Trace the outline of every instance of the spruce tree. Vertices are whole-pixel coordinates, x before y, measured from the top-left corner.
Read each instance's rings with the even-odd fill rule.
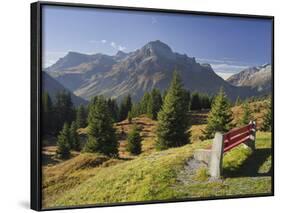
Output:
[[[115,99],[111,99],[111,98],[107,100],[107,102],[110,114],[114,122],[117,122],[119,118],[119,110],[118,105]]]
[[[261,131],[271,131],[272,129],[272,105],[271,100],[268,104],[267,102],[267,108],[266,112],[263,117],[264,117],[263,122],[261,127]]]
[[[48,93],[47,92],[43,92],[42,97],[42,113],[43,127],[42,129],[44,134],[52,134],[54,132],[53,119],[54,119],[53,114],[53,104],[51,99]]]
[[[97,99],[95,104],[91,105],[88,117],[88,140],[83,149],[87,152],[98,152],[110,156],[118,156],[118,142],[116,138],[115,130],[113,126],[113,123],[111,118],[106,100],[101,96],[97,98]]]
[[[132,96],[129,95],[125,96],[121,103],[120,108],[119,117],[120,115],[119,120],[121,121],[127,118],[128,114],[128,112],[131,110],[132,106],[132,102],[131,97]]]
[[[192,93],[190,106],[190,110],[201,110],[201,105],[200,100],[199,93],[195,92],[196,93]]]
[[[207,125],[204,131],[203,132],[203,137],[200,138],[203,139],[209,139],[214,137],[216,131],[217,132],[225,132],[229,131],[232,127],[231,123],[233,119],[232,117],[232,113],[230,103],[222,87],[213,101],[211,109],[208,115],[207,121]]]
[[[140,115],[141,115],[141,107],[140,103],[134,103],[132,106],[132,108],[130,112],[131,112],[132,117],[136,117]]]
[[[140,105],[140,110],[141,114],[147,114],[148,112],[149,107],[151,107],[151,96],[149,92],[145,92],[142,98]]]
[[[246,101],[245,101],[242,106],[243,112],[242,117],[240,123],[242,125],[248,125],[252,118],[250,107],[248,102]]]
[[[70,139],[69,137],[71,149],[76,150],[74,151],[79,151],[80,149],[79,137],[77,131],[77,126],[75,121],[74,120],[71,124],[70,131]]]
[[[137,155],[141,153],[141,137],[138,129],[136,125],[135,125],[131,131],[129,133],[127,139],[127,148],[126,146],[127,151],[134,155]]]
[[[189,137],[190,135],[188,131],[190,127],[189,124],[187,102],[185,95],[186,91],[184,90],[182,82],[179,74],[175,70],[171,84],[168,90],[161,110],[158,114],[157,139],[156,144],[156,148],[160,150],[167,149],[171,147],[178,147],[189,143]]]
[[[55,117],[54,122],[56,125],[56,131],[58,132],[61,127],[65,122],[70,123],[74,120],[75,116],[75,112],[74,110],[70,92],[65,91],[61,91],[56,94],[55,110]]]
[[[80,105],[77,110],[76,113],[76,122],[77,128],[85,128],[87,124],[87,118],[86,111],[83,105]]]
[[[189,112],[190,108],[191,96],[189,91],[188,90],[184,90],[184,95],[185,93],[184,97],[185,95],[186,105],[186,106]]]
[[[129,111],[128,114],[128,121],[131,125],[132,121],[133,116],[131,111]]]
[[[70,157],[70,148],[71,150],[70,143],[70,134],[69,125],[66,123],[64,123],[63,128],[60,132],[58,136],[57,145],[58,147],[56,152],[58,157],[62,159],[66,159]]]
[[[162,104],[162,99],[161,94],[159,90],[154,88],[151,92],[149,100],[147,106],[147,112],[148,116],[154,120],[158,119],[157,118],[157,115],[161,108]]]
[[[201,108],[204,109],[209,109],[211,108],[211,104],[209,96],[205,94],[201,94],[199,95],[200,99]]]

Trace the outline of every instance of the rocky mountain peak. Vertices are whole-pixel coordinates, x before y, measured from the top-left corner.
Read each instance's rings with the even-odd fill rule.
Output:
[[[141,48],[141,52],[147,56],[160,56],[168,58],[173,56],[174,55],[171,48],[166,44],[160,41],[161,40],[155,40],[157,41],[152,41],[148,43]]]

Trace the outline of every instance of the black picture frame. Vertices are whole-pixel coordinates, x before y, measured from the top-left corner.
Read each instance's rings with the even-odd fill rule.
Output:
[[[194,11],[167,9],[133,7],[131,7],[104,5],[98,5],[75,3],[69,3],[41,1],[31,4],[31,183],[30,181],[31,189],[31,209],[39,211],[46,210],[71,209],[95,207],[120,206],[127,205],[152,204],[157,203],[170,203],[175,202],[196,201],[222,199],[241,198],[269,196],[274,196],[274,16],[256,15],[212,12]],[[71,206],[48,208],[42,208],[42,192],[41,188],[42,184],[41,149],[40,138],[41,140],[41,130],[40,126],[41,118],[41,80],[42,52],[42,7],[47,5],[56,6],[84,8],[97,8],[126,11],[136,11],[157,12],[177,14],[187,14],[228,17],[254,18],[255,19],[270,20],[272,23],[272,62],[271,60],[272,68],[272,114],[273,118],[272,141],[272,188],[271,193],[255,195],[251,194],[241,196],[237,195],[224,197],[194,198],[189,199],[169,200],[162,200],[148,201],[134,202],[114,203],[98,205],[91,205]]]

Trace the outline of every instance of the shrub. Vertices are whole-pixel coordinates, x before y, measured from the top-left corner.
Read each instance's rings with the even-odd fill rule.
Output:
[[[58,157],[62,159],[66,159],[70,157],[70,144],[69,125],[66,123],[65,123],[62,130],[60,132],[58,136],[57,146],[58,146],[56,153]]]
[[[136,125],[135,125],[131,131],[129,132],[127,140],[127,151],[131,153],[132,154],[137,155],[141,153],[141,137],[138,129]]]

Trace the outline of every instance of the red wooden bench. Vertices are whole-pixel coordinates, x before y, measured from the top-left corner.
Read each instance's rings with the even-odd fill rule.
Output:
[[[253,150],[255,149],[255,143],[256,123],[252,120],[248,125],[238,128],[233,129],[230,131],[224,134],[216,132],[215,137],[211,146],[206,149],[195,150],[194,157],[197,160],[203,161],[208,164],[209,168],[210,175],[214,177],[220,177],[222,169],[222,164],[223,154],[243,143],[244,144],[249,147]]]
[[[234,129],[224,134],[224,147],[223,151],[224,153],[241,144],[242,143],[247,143],[252,139],[251,137],[255,134],[256,128],[255,122],[251,122],[251,123],[245,126],[240,128]]]

